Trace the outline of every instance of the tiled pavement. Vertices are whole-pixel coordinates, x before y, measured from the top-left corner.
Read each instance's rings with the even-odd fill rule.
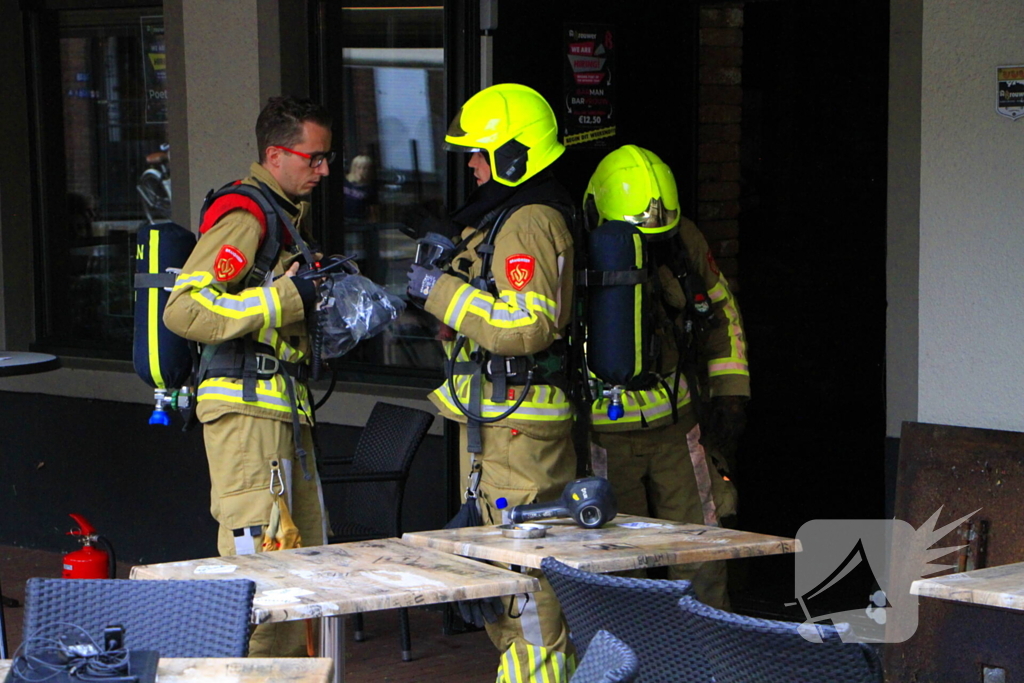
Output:
[[[417,607],[410,612],[413,654],[414,661],[402,662],[399,649],[397,611],[373,612],[365,616],[366,641],[360,643],[352,642],[351,628],[346,629],[347,679],[350,683],[405,683],[444,680],[454,683],[492,683],[499,657],[485,633],[478,632],[449,636],[442,635],[442,612]],[[4,596],[23,601],[26,579],[33,577],[61,577],[61,553],[5,546],[0,546],[0,583]],[[23,609],[19,608],[4,608],[9,650],[13,653],[21,642]],[[130,565],[119,563],[118,577],[125,578],[129,575]]]

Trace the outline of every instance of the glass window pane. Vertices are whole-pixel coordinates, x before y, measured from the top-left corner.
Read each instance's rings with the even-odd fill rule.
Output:
[[[169,151],[166,142],[166,81],[163,22],[158,10],[85,10],[57,12],[57,36],[43,34],[38,49],[46,50],[54,39],[59,50],[60,92],[55,91],[42,73],[40,80],[40,109],[59,96],[62,117],[42,116],[41,147],[50,158],[41,178],[45,197],[51,197],[55,188],[60,188],[65,199],[63,207],[47,207],[44,242],[50,268],[46,274],[48,342],[66,349],[91,349],[90,355],[129,358],[132,341],[133,271],[135,235],[140,224],[170,219]],[[63,175],[53,166],[63,150]],[[59,124],[62,130],[47,129],[47,124]]]
[[[326,241],[330,247],[357,257],[362,272],[404,298],[407,271],[416,250],[410,215],[420,207],[441,214],[445,193],[445,155],[440,142],[447,124],[444,120],[444,13],[442,7],[389,7],[382,3],[359,3],[359,7],[324,6],[326,32],[337,39],[325,41],[326,101],[334,116],[335,148],[340,152],[330,182],[330,218]],[[436,319],[411,305],[396,324],[383,334],[357,347],[344,361],[382,366],[438,371],[443,361]]]

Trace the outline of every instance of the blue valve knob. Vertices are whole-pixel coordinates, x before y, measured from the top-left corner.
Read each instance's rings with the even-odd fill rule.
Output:
[[[505,497],[501,497],[495,500],[495,507],[500,510],[504,509],[508,506],[508,502]]]
[[[166,411],[159,409],[154,410],[149,419],[148,424],[153,425],[170,426],[170,419]]]
[[[615,421],[620,418],[624,416],[624,407],[620,404],[616,404],[614,403],[609,406],[607,413],[610,420]]]

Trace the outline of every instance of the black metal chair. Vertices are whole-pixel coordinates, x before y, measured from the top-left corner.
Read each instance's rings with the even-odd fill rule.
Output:
[[[402,535],[401,516],[405,486],[414,456],[434,419],[434,414],[418,409],[378,402],[374,407],[358,441],[351,461],[324,460],[325,469],[343,462],[350,467],[342,474],[322,474],[321,480],[324,485],[344,485],[345,515],[333,527],[333,543],[394,537]],[[407,609],[400,610],[400,638],[403,661],[411,661],[411,642]],[[354,640],[363,641],[363,619],[360,613],[353,616]]]
[[[636,679],[639,669],[639,662],[634,652],[624,643],[606,630],[599,630],[588,645],[587,652],[569,683],[630,683]]]
[[[836,627],[825,625],[817,627],[821,642],[810,642],[801,635],[800,629],[809,627],[796,623],[746,617],[716,609],[701,603],[690,595],[679,600],[680,611],[686,615],[682,637],[692,640],[703,650],[717,683],[799,683],[825,680],[831,683],[881,683],[883,679],[882,667],[876,652],[870,645],[862,643],[844,643]],[[848,625],[840,624],[838,629],[846,629]]]
[[[686,616],[678,607],[679,599],[693,594],[689,582],[628,578],[587,572],[574,569],[550,557],[543,560],[541,566],[562,607],[570,629],[570,635],[580,657],[586,659],[589,644],[600,629],[609,631],[631,648],[639,660],[639,674],[636,680],[654,683],[709,683],[713,681],[708,664],[699,648],[690,646],[680,636]]]
[[[24,637],[55,637],[68,632],[67,623],[82,627],[97,643],[102,643],[104,627],[121,624],[125,629],[124,644],[126,648],[158,651],[161,657],[197,658],[206,657],[243,657],[248,655],[251,616],[255,585],[252,580],[199,580],[189,581],[96,579],[52,579],[34,578],[27,581],[24,620]]]

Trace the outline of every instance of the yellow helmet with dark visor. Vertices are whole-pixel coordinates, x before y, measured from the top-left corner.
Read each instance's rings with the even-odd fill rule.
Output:
[[[504,185],[514,187],[534,176],[555,161],[566,150],[558,140],[558,125],[553,111],[545,99],[533,89],[519,84],[498,84],[485,89],[468,99],[453,120],[445,137],[446,150],[463,152],[481,152],[487,155],[493,179]]]
[[[672,233],[678,224],[680,215],[677,187],[671,169],[653,152],[635,145],[625,145],[607,154],[598,165],[589,182],[584,197],[584,209],[594,226],[605,221],[620,220],[630,223],[646,234],[664,236]]]

